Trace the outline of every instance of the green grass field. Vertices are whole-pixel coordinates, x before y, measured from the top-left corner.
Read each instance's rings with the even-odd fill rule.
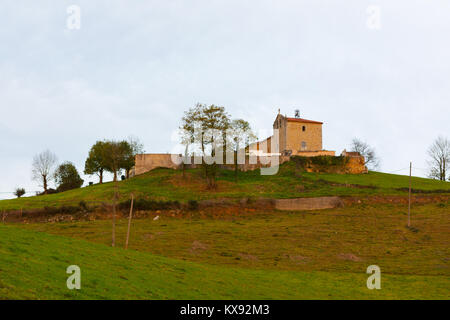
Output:
[[[241,267],[193,262],[170,258],[141,251],[112,248],[106,245],[33,231],[24,230],[16,226],[0,226],[0,299],[7,299],[349,299],[407,299],[447,299],[450,282],[448,276],[437,276],[398,274],[383,274],[382,279],[382,290],[367,290],[366,285],[366,275],[362,269],[358,272],[335,272],[280,270]],[[78,265],[81,269],[81,290],[70,290],[65,286],[68,275],[64,272],[69,265]]]
[[[285,198],[310,197],[336,195],[346,196],[389,195],[406,195],[404,188],[408,188],[409,182],[409,177],[375,172],[357,175],[345,175],[320,173],[306,173],[296,169],[294,163],[286,163],[281,166],[278,174],[273,176],[261,176],[258,170],[246,172],[240,172],[236,182],[233,171],[223,170],[219,171],[217,191],[207,190],[202,175],[202,170],[198,169],[188,170],[186,178],[181,177],[183,172],[169,169],[158,169],[125,181],[118,182],[121,199],[129,199],[131,193],[142,198],[157,200],[176,200],[183,202],[191,200],[201,200],[223,198],[237,199],[246,197],[253,198]],[[0,201],[0,210],[9,210],[28,209],[69,205],[78,205],[79,201],[94,202],[110,202],[113,196],[114,190],[114,183],[105,183],[57,194],[42,196]],[[412,181],[413,189],[429,192],[450,192],[450,183],[421,178],[413,177]]]
[[[0,299],[450,299],[450,201],[445,196],[441,202],[414,204],[412,210],[412,228],[406,227],[407,207],[401,204],[364,202],[343,208],[303,212],[284,212],[242,207],[230,213],[225,207],[217,216],[201,210],[185,212],[182,216],[172,216],[168,213],[149,212],[148,218],[133,219],[129,251],[123,249],[127,224],[125,218],[117,221],[117,247],[111,248],[111,220],[40,223],[0,224]],[[122,199],[127,199],[132,191],[138,197],[147,199],[188,201],[221,198],[281,198],[335,195],[366,197],[372,195],[406,195],[409,177],[372,172],[365,175],[343,175],[302,173],[289,163],[282,166],[276,176],[260,176],[258,171],[240,173],[236,183],[233,171],[220,171],[217,191],[206,190],[201,170],[189,170],[184,180],[180,171],[161,169],[118,183]],[[0,210],[26,209],[76,204],[80,201],[107,202],[113,197],[113,183],[106,183],[59,194],[11,200],[0,201]],[[434,194],[449,194],[450,183],[413,177],[413,188],[418,192]],[[66,288],[66,267],[77,264],[82,270],[82,290],[73,291]],[[368,290],[366,268],[374,264],[381,268],[382,290]],[[158,214],[159,220],[151,219]]]
[[[450,202],[436,204],[418,205],[413,208],[412,228],[406,228],[405,208],[399,205],[363,205],[307,213],[249,212],[236,216],[219,219],[201,218],[186,219],[163,217],[156,221],[150,218],[133,220],[130,250],[123,250],[127,222],[123,218],[117,222],[117,248],[111,248],[111,222],[107,220],[85,222],[29,224],[0,227],[0,296],[5,298],[148,299],[361,299],[450,299],[450,242],[448,236],[450,229],[449,212]],[[65,288],[65,268],[72,264],[80,265],[83,273],[82,290],[77,293]],[[368,290],[366,286],[366,267],[372,264],[380,265],[382,273],[382,290]]]
[[[406,207],[401,205],[359,205],[351,207],[305,212],[251,211],[232,216],[225,215],[219,218],[178,218],[160,214],[160,220],[153,221],[152,217],[134,220],[132,226],[132,237],[130,248],[139,251],[162,255],[177,259],[212,264],[265,269],[307,271],[360,272],[370,262],[381,264],[385,272],[391,273],[433,275],[450,274],[448,260],[450,256],[450,220],[448,216],[450,209],[450,202],[437,204],[415,205],[412,211],[413,230],[406,228]],[[106,220],[72,222],[23,224],[23,228],[86,240],[106,245],[111,244],[111,220]],[[117,225],[118,246],[123,247],[128,220],[119,218]]]

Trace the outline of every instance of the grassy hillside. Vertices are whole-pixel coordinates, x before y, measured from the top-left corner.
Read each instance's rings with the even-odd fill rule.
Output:
[[[209,217],[201,216],[196,212],[192,218],[178,218],[160,214],[160,220],[153,221],[152,217],[133,220],[130,248],[140,251],[201,263],[242,267],[281,270],[310,271],[359,272],[372,263],[380,265],[384,272],[395,274],[450,275],[450,265],[448,259],[450,255],[450,220],[448,216],[450,208],[450,201],[435,204],[417,205],[412,206],[412,229],[406,227],[406,205],[363,205],[341,208],[300,213],[290,213],[262,210],[244,210],[233,216],[226,213],[220,216]],[[28,224],[21,226],[28,229],[87,240],[107,245],[111,244],[111,220],[97,220],[76,222]],[[127,219],[119,219],[117,225],[117,245],[123,247],[127,228]]]
[[[389,194],[406,195],[405,189],[409,186],[409,177],[375,172],[358,175],[347,175],[304,173],[297,169],[293,163],[286,163],[281,166],[278,174],[273,176],[261,176],[259,170],[248,172],[240,172],[236,182],[234,172],[226,170],[219,171],[217,191],[206,190],[202,170],[198,169],[188,170],[185,178],[181,177],[183,172],[169,169],[157,169],[126,181],[118,182],[121,199],[128,199],[132,191],[138,197],[157,200],[177,200],[183,202],[191,200],[200,200],[218,198],[239,198],[248,197],[283,198],[308,197],[334,195],[360,195]],[[112,183],[106,183],[52,195],[0,201],[0,210],[26,209],[68,205],[76,205],[82,200],[89,202],[111,202],[114,187]],[[412,182],[414,190],[430,192],[450,192],[450,183],[421,178],[413,177]]]
[[[368,290],[365,285],[367,276],[364,272],[356,273],[307,272],[263,270],[254,270],[232,267],[207,265],[158,256],[149,253],[108,247],[104,245],[7,226],[0,226],[0,299],[208,299],[275,299],[324,298],[330,299],[353,298],[447,298],[449,283],[448,277],[404,275],[383,275],[382,290]],[[81,268],[81,290],[67,290],[65,269],[73,263]]]

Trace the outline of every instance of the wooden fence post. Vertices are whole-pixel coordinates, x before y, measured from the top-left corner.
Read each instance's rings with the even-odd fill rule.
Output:
[[[134,196],[135,195],[131,194],[131,202],[129,218],[128,225],[126,240],[125,249],[129,248],[128,247],[130,231],[132,218],[133,208],[134,200]]]
[[[410,166],[409,183],[409,189],[408,206],[408,220],[407,224],[409,228],[410,227],[410,223],[411,207],[411,185],[412,167],[412,162],[410,162]]]
[[[118,196],[117,187],[117,182],[115,182],[114,190],[113,203],[113,214],[112,221],[113,219],[112,226],[112,247],[115,247],[115,241],[116,237],[115,233],[116,223],[116,200]]]

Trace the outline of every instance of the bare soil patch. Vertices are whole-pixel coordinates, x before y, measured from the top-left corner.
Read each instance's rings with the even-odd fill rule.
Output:
[[[349,261],[353,261],[357,262],[362,261],[362,259],[355,255],[350,253],[342,253],[338,255],[338,259],[339,258],[343,260]]]

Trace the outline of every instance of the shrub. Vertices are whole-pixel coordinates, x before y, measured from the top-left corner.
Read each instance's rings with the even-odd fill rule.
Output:
[[[141,199],[135,199],[133,205],[135,210],[158,210],[177,209],[181,207],[180,203],[177,201],[160,201]],[[126,210],[130,208],[131,204],[131,200],[129,200],[119,203],[118,207],[122,210]]]
[[[75,166],[70,162],[65,162],[59,166],[55,173],[55,179],[58,186],[58,192],[62,192],[73,189],[80,188],[84,182],[81,178]]]
[[[43,209],[43,213],[47,215],[55,215],[60,213],[65,214],[74,214],[79,212],[80,211],[80,207],[76,206],[62,206],[60,207],[44,207]]]
[[[47,195],[54,194],[58,193],[58,191],[52,188],[49,188],[47,191]],[[39,196],[45,195],[45,192],[36,192],[36,195]]]
[[[53,207],[44,207],[44,210],[43,208],[44,213],[48,215],[52,215],[57,214],[59,210],[57,209],[59,208]]]
[[[291,159],[296,165],[296,167],[304,170],[311,167],[316,167],[322,171],[329,172],[334,171],[338,169],[344,168],[348,160],[345,156],[320,156],[310,157],[296,156],[292,156]]]
[[[59,212],[61,213],[68,214],[72,214],[76,213],[80,211],[80,208],[75,206],[63,206],[59,208]]]
[[[82,201],[79,202],[79,207],[84,211],[88,211],[89,209],[86,202],[82,200]]]
[[[198,201],[194,200],[189,200],[188,203],[188,210],[197,210],[199,206]]]
[[[24,188],[17,188],[14,193],[15,197],[16,195],[18,199],[19,198],[23,196],[23,194],[24,196],[26,192]]]

